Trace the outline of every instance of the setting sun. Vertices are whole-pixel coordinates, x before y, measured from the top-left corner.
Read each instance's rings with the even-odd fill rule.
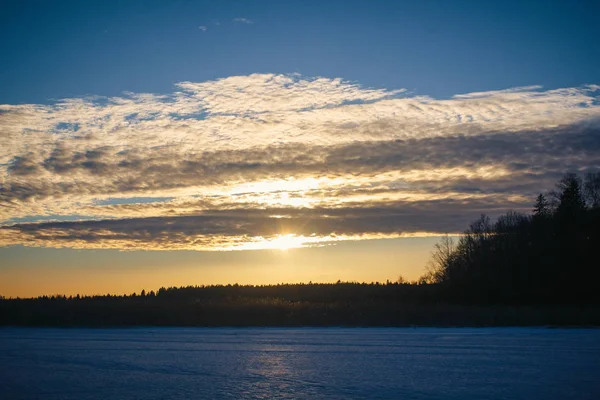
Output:
[[[287,251],[288,249],[293,248],[301,247],[303,243],[304,237],[297,237],[291,233],[286,235],[280,235],[269,243],[276,249],[283,251]]]
[[[294,248],[300,248],[319,241],[323,240],[322,238],[312,237],[306,237],[301,235],[289,234],[279,234],[270,238],[257,237],[255,241],[242,244],[240,247],[234,248],[236,250],[278,250],[285,251]]]

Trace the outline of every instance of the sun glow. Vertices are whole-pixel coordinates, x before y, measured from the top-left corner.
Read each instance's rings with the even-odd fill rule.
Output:
[[[298,237],[293,234],[288,234],[286,235],[279,235],[268,244],[273,247],[271,248],[277,249],[283,251],[287,251],[288,249],[301,247],[306,238],[302,237]]]
[[[342,238],[331,236],[308,236],[292,234],[279,234],[275,236],[266,238],[260,237],[254,238],[254,241],[249,241],[240,245],[226,248],[229,250],[278,250],[285,251],[291,249],[307,247],[321,246],[341,240]]]

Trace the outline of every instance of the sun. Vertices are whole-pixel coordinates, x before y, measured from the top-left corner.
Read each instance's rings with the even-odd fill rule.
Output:
[[[285,251],[291,249],[295,249],[309,247],[320,247],[328,245],[341,240],[355,240],[357,239],[349,236],[326,235],[328,236],[318,236],[314,234],[307,236],[290,233],[288,234],[278,234],[273,236],[265,237],[260,236],[252,238],[248,241],[243,242],[231,247],[223,248],[229,250],[276,250]]]
[[[304,243],[305,238],[297,236],[293,234],[287,234],[283,235],[278,235],[273,239],[269,241],[269,247],[273,249],[277,249],[283,251],[287,251],[288,249],[302,247],[303,241]]]

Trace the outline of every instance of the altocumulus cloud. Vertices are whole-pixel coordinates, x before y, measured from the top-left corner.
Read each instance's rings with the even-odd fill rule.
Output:
[[[600,166],[600,87],[595,85],[546,91],[534,86],[490,92],[464,94],[443,100],[409,95],[403,90],[372,89],[339,79],[307,78],[296,75],[255,74],[204,82],[183,82],[169,95],[129,93],[117,98],[89,97],[63,100],[50,105],[0,105],[0,245],[18,245],[87,248],[220,250],[269,247],[269,243],[285,235],[298,237],[297,245],[318,245],[338,241],[436,234],[461,231],[466,221],[481,213],[498,214],[509,209],[527,211],[535,191],[549,187],[565,171],[597,170]],[[81,221],[57,221],[78,215]]]

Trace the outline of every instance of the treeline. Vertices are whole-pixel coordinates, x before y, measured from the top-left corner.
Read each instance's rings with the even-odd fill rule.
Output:
[[[472,224],[456,242],[447,236],[437,244],[425,280],[448,287],[448,295],[455,302],[471,304],[586,305],[600,303],[600,173],[588,173],[583,180],[575,174],[568,173],[558,183],[556,189],[546,194],[539,194],[535,202],[532,216],[511,212],[501,216],[493,223],[484,215]]]
[[[543,306],[490,306],[471,304],[460,304],[452,302],[446,286],[441,284],[388,282],[384,284],[346,283],[339,282],[335,284],[287,284],[267,286],[238,285],[164,288],[154,292],[117,296],[45,296],[32,299],[0,299],[0,325],[10,326],[103,327],[134,326],[387,326],[537,326],[543,325],[600,326],[600,311],[597,307]]]
[[[378,284],[344,283],[340,282],[335,284],[288,284],[257,286],[249,285],[223,285],[162,288],[154,292],[117,296],[113,295],[95,296],[44,296],[33,299],[6,299],[0,302],[0,325],[88,326],[154,325],[231,326],[294,325],[397,325],[396,317],[398,308],[411,304],[426,304],[434,301],[436,285],[420,288],[416,285],[394,283]]]
[[[574,174],[567,174],[560,181],[555,190],[537,197],[531,216],[510,211],[493,222],[484,214],[456,239],[446,236],[436,246],[426,274],[416,282],[357,283],[353,282],[264,285],[220,285],[168,288],[120,296],[44,296],[32,299],[0,299],[0,325],[43,326],[394,326],[422,325],[429,326],[576,325],[600,325],[599,255],[600,249],[600,174],[589,174],[583,179]]]

